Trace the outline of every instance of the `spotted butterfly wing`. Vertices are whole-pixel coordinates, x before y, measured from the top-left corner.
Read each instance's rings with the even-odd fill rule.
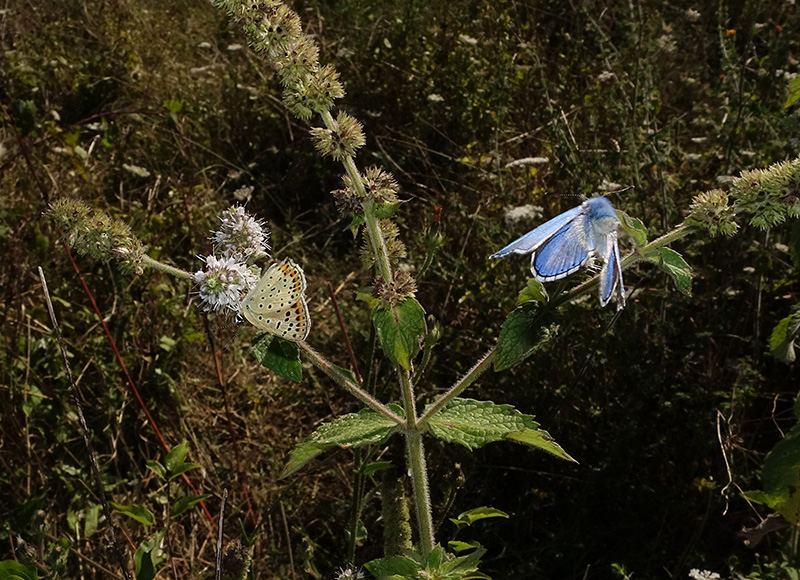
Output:
[[[309,335],[310,323],[308,309],[305,299],[306,280],[302,269],[290,259],[286,258],[281,262],[270,266],[255,286],[244,298],[241,309],[242,315],[254,326],[278,337],[293,341],[302,341]]]

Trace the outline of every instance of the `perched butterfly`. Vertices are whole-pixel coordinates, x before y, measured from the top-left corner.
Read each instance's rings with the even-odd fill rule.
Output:
[[[271,265],[255,286],[251,289],[242,302],[241,307],[242,315],[254,326],[282,338],[293,341],[302,341],[307,337],[310,329],[310,322],[308,310],[304,295],[306,287],[306,280],[302,269],[290,259],[286,258],[282,262]]]
[[[531,254],[531,270],[535,278],[542,282],[554,281],[565,277],[592,262],[594,258],[599,256],[603,263],[600,275],[600,302],[603,307],[614,297],[618,311],[625,306],[625,300],[617,232],[620,222],[613,207],[605,197],[596,197],[587,200],[580,205],[561,214],[533,230],[492,255],[491,259],[501,258],[511,254]]]

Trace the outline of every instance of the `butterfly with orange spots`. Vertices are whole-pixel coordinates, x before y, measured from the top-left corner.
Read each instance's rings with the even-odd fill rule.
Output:
[[[302,269],[290,259],[286,258],[281,262],[270,266],[255,286],[245,297],[241,305],[241,312],[245,319],[258,328],[281,338],[296,342],[305,340],[309,333],[310,327],[309,311],[305,298],[306,280]]]

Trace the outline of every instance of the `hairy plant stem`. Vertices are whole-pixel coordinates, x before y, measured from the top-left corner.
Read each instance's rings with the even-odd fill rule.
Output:
[[[420,537],[420,546],[422,553],[426,556],[434,547],[434,537],[432,513],[424,449],[422,437],[423,433],[420,429],[408,427],[405,433],[407,454],[412,477],[412,488],[415,500],[415,507]]]
[[[367,236],[380,274],[387,282],[393,279],[391,266],[381,230],[374,212],[374,200],[367,195],[359,172],[352,156],[346,156],[342,162],[347,173],[358,196],[362,200]],[[327,128],[332,131],[336,131],[336,123],[329,111],[323,111],[321,116]]]
[[[493,346],[476,364],[445,393],[438,398],[423,414],[417,422],[418,426],[422,427],[446,405],[458,396],[467,388],[490,366],[494,359],[496,354],[496,346]]]
[[[416,409],[416,398],[412,381],[408,370],[398,366],[401,385],[401,390],[406,419],[405,435],[408,460],[408,466],[411,472],[412,488],[420,537],[420,547],[425,556],[433,549],[434,543],[433,518],[430,497],[427,471],[422,438],[423,430],[419,426]]]
[[[346,390],[376,412],[383,415],[399,425],[404,426],[407,424],[405,420],[380,402],[339,371],[326,359],[303,341],[296,343],[300,349],[304,351],[311,362]]]
[[[193,274],[175,267],[165,264],[154,259],[145,254],[141,258],[144,264],[151,267],[168,273],[173,275],[191,280],[195,280]]]

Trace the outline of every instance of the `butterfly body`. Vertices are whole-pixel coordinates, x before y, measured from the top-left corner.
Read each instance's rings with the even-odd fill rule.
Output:
[[[276,336],[295,342],[305,340],[310,330],[310,322],[308,308],[305,299],[306,280],[302,269],[290,259],[286,258],[281,262],[270,266],[255,286],[248,292],[241,305],[241,313],[251,324]]]
[[[596,197],[587,200],[579,206],[566,211],[531,231],[492,255],[492,259],[502,258],[511,254],[531,254],[531,272],[538,281],[547,282],[561,279],[592,263],[598,256],[603,263],[600,275],[600,302],[603,307],[614,297],[620,310],[625,303],[618,243],[619,220],[614,209],[605,197]]]

